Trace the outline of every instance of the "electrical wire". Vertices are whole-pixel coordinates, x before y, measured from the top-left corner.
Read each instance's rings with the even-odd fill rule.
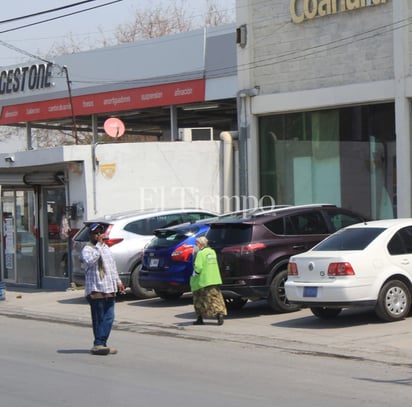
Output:
[[[52,9],[49,9],[44,11],[38,12],[31,14],[0,21],[0,24],[3,24],[21,20],[24,19],[33,17],[54,12],[69,8],[74,7],[87,3],[92,2],[97,0],[85,0],[80,2]]]
[[[410,25],[412,18],[410,17],[391,23],[380,26],[345,37],[313,46],[302,50],[295,50],[279,55],[272,55],[266,58],[257,59],[247,64],[230,66],[213,70],[207,73],[218,76],[235,69],[239,72],[247,70],[251,68],[263,68],[266,66],[289,62],[314,56],[317,54],[353,44],[359,41],[363,41],[379,35],[383,35],[405,27]],[[72,82],[84,84],[100,84],[117,82],[120,83],[130,83],[142,85],[146,83],[150,83],[151,79],[141,79],[120,81],[114,78],[109,78],[98,80],[88,80],[72,79]],[[0,44],[8,47],[16,51],[35,58],[48,62],[48,61],[4,42],[0,40]],[[137,43],[123,44],[125,47],[129,46],[131,48],[142,45],[142,41]],[[170,37],[164,37],[157,40],[160,41],[173,41],[174,39]],[[164,79],[173,81],[178,75],[170,75],[164,78]],[[146,45],[150,46],[149,41]]]
[[[65,14],[51,18],[46,19],[36,22],[9,29],[4,30],[0,31],[0,35],[9,32],[14,31],[33,26],[56,20],[70,16],[93,10],[110,5],[124,1],[122,0],[113,0],[113,1],[100,5],[95,6],[77,11],[70,13]]]
[[[279,55],[272,55],[266,58],[258,59],[246,64],[229,66],[208,71],[208,74],[218,76],[235,69],[240,72],[253,68],[257,69],[272,65],[276,65],[293,61],[314,57],[320,53],[329,51],[354,44],[360,41],[364,41],[374,37],[386,34],[406,27],[411,24],[412,16],[392,23],[380,26],[332,41],[327,42],[310,47],[303,50],[295,50]],[[151,82],[152,79],[146,79],[118,81],[114,78],[108,78],[99,80],[73,80],[73,82],[87,84],[100,84],[117,82],[122,83],[129,83],[138,84],[142,86]],[[172,81],[180,75],[168,75],[163,79]],[[129,47],[137,47],[136,43],[130,43]],[[173,38],[166,38],[162,41],[172,41]]]

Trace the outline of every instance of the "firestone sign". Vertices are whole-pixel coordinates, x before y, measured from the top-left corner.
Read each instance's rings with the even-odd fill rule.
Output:
[[[381,5],[386,3],[390,0],[290,0],[290,14],[293,22],[298,24],[308,20],[314,19],[316,17],[320,17],[363,8],[373,6]]]
[[[53,63],[49,63],[47,64],[34,64],[30,66],[18,67],[14,69],[4,70],[0,72],[0,95],[11,94],[32,90],[48,88],[52,86],[51,80]]]
[[[68,97],[11,105],[5,105],[0,108],[0,125],[41,120],[46,120],[69,117],[75,112],[78,115],[87,115],[148,108],[193,103],[205,100],[205,79],[197,79],[187,81],[162,84],[139,88],[133,88],[99,93],[74,96],[70,101]],[[47,87],[47,79],[43,82],[39,82],[39,86]]]

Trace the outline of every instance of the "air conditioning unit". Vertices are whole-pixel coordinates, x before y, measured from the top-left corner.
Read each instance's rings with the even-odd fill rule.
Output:
[[[211,127],[200,127],[196,128],[179,128],[178,131],[178,140],[181,141],[185,141],[187,142],[205,140],[212,141],[213,139],[213,128]]]

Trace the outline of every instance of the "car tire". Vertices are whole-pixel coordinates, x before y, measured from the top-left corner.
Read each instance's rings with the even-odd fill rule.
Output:
[[[171,301],[179,299],[183,294],[183,292],[169,292],[165,290],[154,290],[156,295],[164,300],[169,301]]]
[[[269,288],[268,303],[273,310],[278,313],[285,313],[298,311],[301,307],[298,305],[292,304],[291,305],[287,299],[285,289],[285,282],[287,279],[287,269],[283,269],[275,275],[271,283]]]
[[[341,313],[342,309],[343,308],[337,308],[317,307],[314,307],[310,308],[312,313],[317,317],[321,319],[332,319],[336,317]]]
[[[226,298],[224,299],[226,306],[227,309],[230,310],[238,310],[240,309],[247,303],[248,299],[240,298],[241,297],[237,298]]]
[[[406,284],[399,280],[390,280],[381,288],[375,308],[376,315],[382,320],[386,322],[391,322],[401,320],[408,316],[411,306],[411,292]]]
[[[136,297],[140,299],[147,299],[156,297],[156,293],[152,290],[147,289],[142,287],[139,283],[139,277],[141,268],[141,264],[139,263],[134,269],[131,274],[130,281],[130,286],[132,294]]]

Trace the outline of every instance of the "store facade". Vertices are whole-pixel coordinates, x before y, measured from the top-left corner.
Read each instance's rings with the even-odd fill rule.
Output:
[[[357,210],[373,218],[411,217],[411,194],[410,99],[412,95],[411,78],[411,29],[408,23],[412,11],[412,4],[405,0],[314,1],[298,0],[238,0],[237,26],[243,42],[238,48],[239,82],[238,95],[244,99],[246,128],[248,133],[248,161],[258,164],[249,168],[249,194],[270,197],[280,204],[299,204],[315,202],[328,202]]]
[[[11,66],[0,71],[0,126],[19,126],[26,129],[27,146],[19,151],[0,151],[1,237],[1,282],[50,289],[66,289],[71,283],[71,236],[83,225],[83,221],[112,213],[151,208],[201,207],[219,212],[221,208],[218,200],[223,188],[222,169],[224,159],[220,132],[236,130],[236,54],[235,25],[229,25],[157,39],[58,57],[55,61],[30,61],[20,66]],[[72,142],[64,146],[51,138],[48,148],[36,148],[37,129],[72,132]],[[105,124],[111,118],[124,125],[124,133],[107,131]],[[90,142],[81,144],[83,134],[90,134]],[[199,183],[199,171],[204,174]]]

